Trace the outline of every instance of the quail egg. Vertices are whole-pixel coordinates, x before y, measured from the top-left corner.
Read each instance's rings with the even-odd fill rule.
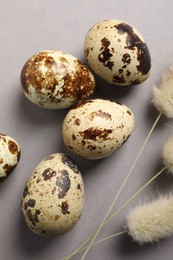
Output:
[[[151,60],[149,51],[144,39],[140,33],[131,25],[123,21],[108,19],[100,22],[96,24],[90,29],[85,38],[84,47],[84,51],[86,59],[89,65],[95,73],[107,82],[114,85],[127,86],[136,83],[140,83],[147,79],[150,73],[151,65]]]
[[[63,122],[62,130],[62,134],[64,142],[68,149],[72,152],[82,157],[90,159],[100,159],[106,157],[110,155],[115,151],[127,140],[131,133],[134,127],[134,116],[131,110],[126,106],[119,103],[108,101],[110,100],[96,99],[92,99],[84,102],[75,108],[71,109],[67,114]]]
[[[59,50],[47,50],[35,54],[26,62],[22,70],[21,75],[21,82],[25,96],[32,102],[44,108],[52,109],[56,109],[67,108],[79,102],[86,99],[94,93],[95,87],[95,81],[94,77],[87,67],[83,64],[75,57]]]
[[[24,189],[22,203],[22,211],[27,225],[35,234],[46,236],[51,236],[67,232],[74,227],[81,215],[84,201],[84,189],[81,175],[76,165],[72,159],[66,155],[61,153],[57,153],[48,156],[41,161],[37,166],[29,178]]]
[[[20,155],[20,148],[18,144],[14,139],[9,136],[2,134],[0,134],[0,181],[3,180],[8,177],[8,176],[14,169],[17,165],[19,161]]]

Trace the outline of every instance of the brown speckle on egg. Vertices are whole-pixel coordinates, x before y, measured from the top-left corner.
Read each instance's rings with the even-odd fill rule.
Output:
[[[55,157],[53,156],[49,156],[44,159],[46,161],[47,160],[51,160]]]
[[[9,151],[13,154],[19,153],[18,152],[18,147],[16,143],[10,140],[8,141],[8,145]]]
[[[44,171],[42,174],[44,180],[48,180],[55,176],[56,174],[57,173],[50,168],[48,168],[45,170]]]
[[[37,178],[36,183],[39,183],[41,180],[41,178]]]
[[[105,118],[107,120],[111,120],[111,114],[103,112],[100,108],[100,110],[92,112],[90,115],[90,119],[93,120],[95,116],[98,117]]]
[[[61,216],[57,215],[55,217],[55,221],[57,221],[60,217]]]
[[[1,157],[0,162],[1,165],[3,163],[3,159]]]
[[[34,207],[36,202],[34,199],[29,199],[27,204],[28,204],[29,207]]]
[[[127,111],[127,112],[131,117],[132,113],[128,110]]]
[[[3,138],[5,138],[3,137],[7,135],[4,134],[0,133],[0,139]]]
[[[38,215],[40,215],[41,211],[37,209],[36,211],[35,209],[35,214]]]
[[[26,185],[23,192],[23,198],[24,198],[28,195],[30,194],[29,191],[28,185],[27,187]]]
[[[70,188],[71,182],[69,176],[69,174],[67,170],[63,170],[62,169],[61,174],[58,178],[57,176],[56,183],[57,186],[59,191],[58,196],[58,198],[63,198],[65,197],[67,193]]]
[[[130,136],[130,134],[128,135],[123,137],[123,139],[124,139],[122,144],[123,144],[127,141]]]
[[[32,214],[32,212],[30,209],[26,211],[26,215],[31,223],[32,223],[33,226],[35,226],[37,222],[38,223],[39,222],[38,215],[36,214]]]
[[[123,69],[119,69],[119,74],[122,74],[123,73]]]
[[[115,63],[110,60],[110,58],[114,55],[112,54],[111,53],[109,48],[108,48],[110,44],[110,41],[105,37],[101,40],[102,46],[100,49],[101,52],[100,53],[98,57],[98,60],[103,63],[104,66],[110,68],[108,69],[112,70],[112,68],[114,64]]]
[[[85,104],[89,104],[93,102],[93,100],[87,100],[85,101],[80,103],[73,108],[76,109],[85,105]]]
[[[76,137],[73,133],[72,138],[74,141],[76,138]]]
[[[86,48],[85,51],[86,58],[88,56],[90,51],[89,52],[89,48]]]
[[[75,124],[79,126],[80,125],[80,121],[77,117],[75,120]]]
[[[79,134],[85,139],[89,139],[93,140],[100,139],[105,140],[109,139],[109,134],[113,132],[112,131],[111,129],[96,129],[98,128],[94,129],[92,126],[91,128],[89,128],[83,131],[80,131]]]
[[[68,205],[67,201],[63,202],[62,202],[61,206],[61,210],[63,214],[70,214],[70,211],[67,209],[69,209],[69,205]]]
[[[77,189],[81,190],[81,186],[78,182]]]
[[[123,54],[122,58],[122,62],[125,64],[130,64],[131,63],[131,59],[130,54],[126,53],[124,54]]]
[[[56,191],[56,187],[54,186],[52,190],[52,195],[54,195]]]
[[[113,75],[113,83],[119,84],[124,83],[126,83],[126,81],[123,75]]]
[[[90,144],[86,147],[90,150],[96,150],[98,148],[95,146]]]
[[[65,155],[63,155],[61,159],[63,163],[73,170],[75,174],[76,172],[78,175],[79,171],[79,170],[75,163],[69,156]]]
[[[24,209],[27,210],[28,208],[28,203],[24,203]]]

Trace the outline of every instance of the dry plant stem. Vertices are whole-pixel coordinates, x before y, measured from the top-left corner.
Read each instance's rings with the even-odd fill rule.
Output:
[[[124,230],[120,232],[114,234],[106,237],[95,242],[94,243],[93,245],[96,245],[107,240],[118,236],[123,234],[128,233],[128,229]],[[87,248],[88,247],[83,247],[85,248],[81,249],[81,251]]]
[[[126,233],[128,232],[127,228],[126,230],[124,230],[120,232],[114,234],[106,237],[95,242],[94,242],[92,246],[100,244],[100,243],[110,239]],[[75,253],[77,254],[81,252],[86,249],[87,249],[87,246],[84,247],[77,251],[79,252]],[[68,258],[64,258],[61,260],[65,260]],[[71,257],[73,256],[68,256]]]
[[[118,209],[105,221],[104,226],[107,224],[120,212],[135,198],[149,185],[161,174],[168,168],[164,167],[160,170],[160,171],[153,176],[147,183],[143,186],[133,195]]]
[[[100,243],[112,238],[113,238],[126,233],[128,232],[127,228],[126,230],[124,230],[120,232],[114,234],[106,237],[97,241],[92,244],[92,246],[100,244]],[[86,247],[88,246],[86,246],[82,248],[76,253],[79,253],[88,248]]]
[[[148,186],[160,175],[168,168],[164,167],[157,173],[144,185],[133,195],[116,211],[105,221],[103,226],[107,225],[115,216],[119,213],[134,199]],[[66,258],[64,259],[69,259],[75,255],[76,254],[82,251],[87,248],[87,247],[88,246],[84,247],[83,248],[81,244],[80,249],[77,250],[77,251],[70,255]],[[100,241],[101,242],[104,240],[102,239],[101,241],[100,240],[98,241],[93,244],[94,245],[98,243]],[[93,232],[89,238],[91,238],[94,234]],[[105,240],[109,238],[111,238],[111,236],[107,238],[105,238]],[[128,231],[126,230],[123,232],[125,233]],[[113,234],[112,237],[114,236]],[[118,232],[117,234],[119,234]],[[115,235],[116,237],[116,234]]]
[[[136,158],[131,167],[128,173],[119,190],[106,214],[98,228],[95,233],[88,247],[82,257],[81,260],[84,260],[92,245],[100,231],[103,225],[107,218],[113,207],[120,195],[123,189],[131,174],[134,168],[142,153],[150,137],[158,122],[162,114],[163,113],[159,113],[159,114],[156,119],[146,138],[141,148],[140,149],[139,153],[137,154]]]
[[[75,255],[82,251],[84,247],[90,239],[94,236],[94,232],[79,246],[79,247],[69,255],[62,260],[69,260]]]

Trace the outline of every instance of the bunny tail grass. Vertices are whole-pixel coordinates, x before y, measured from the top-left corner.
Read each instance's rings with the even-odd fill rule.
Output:
[[[167,238],[173,235],[173,194],[163,196],[159,196],[159,198],[152,201],[143,205],[138,206],[131,210],[128,216],[127,217],[127,223],[129,231],[129,235],[133,238],[133,240],[139,243],[139,244],[158,242],[160,239]]]
[[[152,102],[153,104],[159,112],[163,113],[167,118],[173,118],[173,67],[170,67],[165,73],[162,77],[162,81],[160,85],[153,88],[153,98]]]

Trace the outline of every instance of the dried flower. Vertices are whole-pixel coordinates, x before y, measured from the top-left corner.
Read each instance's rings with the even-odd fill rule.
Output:
[[[172,118],[173,116],[173,67],[169,67],[171,68],[164,74],[162,78],[162,82],[159,87],[156,87],[156,85],[153,89],[153,99],[152,101],[154,105],[159,112],[163,114],[168,118]]]
[[[169,195],[165,196],[161,196],[157,199],[149,203],[139,206],[138,206],[132,210],[129,214],[127,218],[128,230],[129,235],[132,236],[133,240],[139,243],[140,244],[151,242],[158,242],[160,239],[169,237],[169,236],[173,235],[173,195]]]
[[[162,157],[164,165],[167,167],[168,171],[172,173],[173,175],[173,135],[172,137],[168,139],[164,145],[162,152]]]

